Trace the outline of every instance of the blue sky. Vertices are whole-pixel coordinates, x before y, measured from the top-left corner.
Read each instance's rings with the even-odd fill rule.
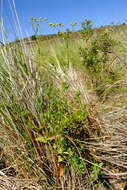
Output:
[[[15,2],[19,18],[23,33],[23,36],[30,35],[34,33],[31,26],[30,22],[30,18],[33,17],[43,17],[41,18],[47,17],[49,22],[61,22],[65,24],[67,28],[68,27],[70,22],[75,21],[79,22],[83,21],[84,18],[87,18],[93,20],[95,24],[95,26],[99,26],[111,24],[111,22],[117,23],[121,23],[127,20],[127,0],[14,0]],[[13,5],[13,0],[0,0],[1,3],[0,8],[0,15],[4,18],[5,26],[8,35],[10,39],[13,39],[13,36],[16,30],[14,24],[13,16],[12,16],[10,5],[12,5]],[[43,27],[40,31],[41,34],[53,33],[54,32],[47,26],[42,25]],[[81,27],[79,26],[76,28],[78,29]]]

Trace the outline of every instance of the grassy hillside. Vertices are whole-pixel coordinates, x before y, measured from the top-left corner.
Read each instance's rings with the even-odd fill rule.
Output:
[[[127,44],[127,25],[112,26],[104,27],[92,30],[90,23],[84,22],[83,29],[77,33],[69,32],[63,33],[41,40],[41,36],[33,40],[30,38],[0,47],[0,125],[1,129],[0,134],[0,152],[1,158],[0,163],[0,170],[5,177],[12,176],[16,179],[34,180],[40,185],[35,189],[60,189],[64,190],[107,189],[115,189],[126,188],[127,174],[127,166],[126,161],[127,155],[126,151],[127,145],[127,105],[126,107],[127,99],[127,55],[126,50]]]

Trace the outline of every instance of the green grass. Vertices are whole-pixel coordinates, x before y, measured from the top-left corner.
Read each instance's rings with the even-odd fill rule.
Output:
[[[45,190],[50,187],[57,188],[58,186],[70,189],[74,189],[78,187],[82,189],[84,185],[88,186],[91,182],[99,184],[103,183],[99,177],[102,173],[102,167],[106,164],[101,161],[97,161],[93,155],[87,145],[90,139],[97,139],[104,136],[102,127],[98,119],[98,115],[100,111],[97,105],[103,103],[107,103],[114,94],[123,93],[127,93],[126,84],[126,72],[125,57],[126,51],[125,36],[121,35],[119,39],[120,43],[112,43],[112,38],[116,41],[119,34],[119,30],[110,32],[100,33],[95,30],[89,40],[85,41],[84,36],[80,35],[80,38],[67,37],[59,36],[43,41],[36,40],[33,44],[26,44],[21,41],[21,44],[12,44],[1,47],[0,64],[0,125],[2,138],[0,142],[3,147],[8,163],[16,169],[19,177],[24,178],[37,178],[35,179],[43,178],[45,182]],[[123,26],[120,30],[121,34],[126,33]],[[111,52],[106,53],[111,47]],[[83,177],[86,181],[85,185],[83,181]]]

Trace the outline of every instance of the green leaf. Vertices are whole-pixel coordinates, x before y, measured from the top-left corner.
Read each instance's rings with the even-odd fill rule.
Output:
[[[48,141],[47,137],[40,137],[36,138],[36,142],[37,141],[44,143],[47,143]]]
[[[61,157],[63,156],[58,155],[58,163],[62,162],[63,161],[65,160]]]
[[[93,182],[97,181],[99,178],[100,173],[101,175],[101,169],[102,171],[101,167],[103,166],[103,162],[99,163],[97,163],[93,166],[92,166],[91,170],[92,169],[91,173],[91,177]]]

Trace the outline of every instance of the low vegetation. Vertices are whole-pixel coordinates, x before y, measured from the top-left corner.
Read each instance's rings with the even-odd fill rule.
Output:
[[[125,184],[127,174],[126,167],[126,118],[126,100],[127,86],[126,73],[127,69],[126,64],[126,58],[124,42],[117,38],[118,32],[126,29],[127,25],[120,25],[116,31],[117,26],[105,27],[98,29],[93,29],[92,21],[85,19],[81,24],[82,30],[78,32],[73,32],[76,22],[72,23],[72,31],[68,29],[64,33],[62,30],[63,24],[57,23],[56,24],[50,23],[51,27],[55,28],[59,33],[48,39],[40,41],[37,35],[39,24],[43,19],[32,19],[32,26],[35,34],[32,38],[32,44],[30,39],[20,40],[16,43],[1,46],[0,51],[0,121],[1,133],[0,131],[1,162],[5,163],[5,167],[0,166],[1,171],[7,176],[16,176],[21,179],[34,179],[44,190],[53,189],[63,189],[75,190],[107,188],[115,188],[115,185],[125,188]],[[116,179],[115,184],[112,179]]]

